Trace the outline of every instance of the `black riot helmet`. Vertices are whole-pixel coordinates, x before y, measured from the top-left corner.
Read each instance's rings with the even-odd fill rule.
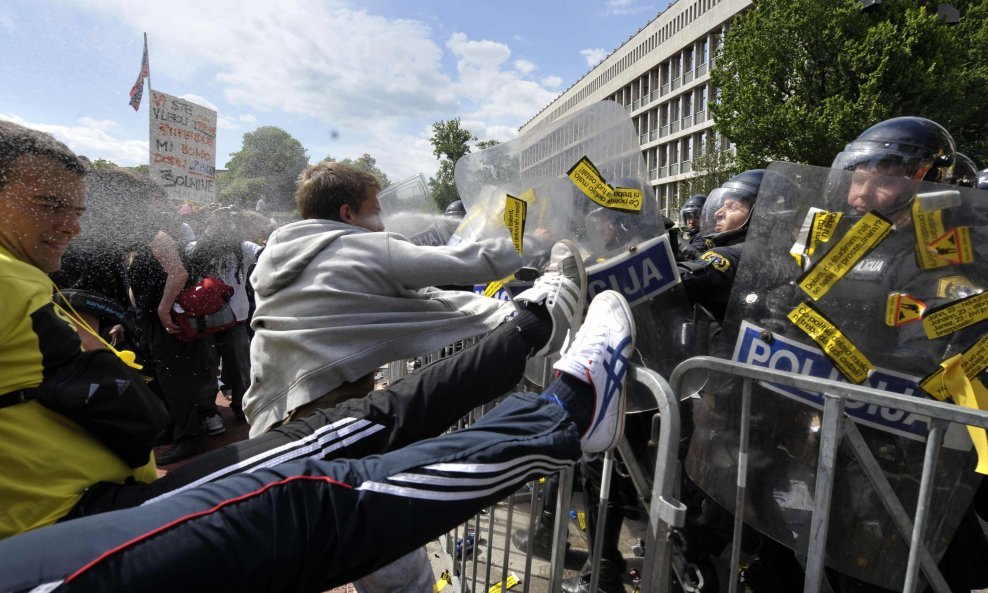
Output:
[[[972,188],[977,187],[978,181],[978,171],[977,166],[972,159],[957,151],[955,155],[955,161],[948,171],[945,181],[946,183],[959,186]]]
[[[466,215],[466,211],[462,201],[460,200],[456,200],[448,205],[444,212],[444,216],[449,217],[458,218],[462,218]]]
[[[979,171],[978,177],[977,188],[983,190],[988,190],[988,168]]]
[[[680,211],[681,217],[681,222],[684,228],[689,229],[689,220],[696,220],[698,224],[707,196],[700,194],[689,197],[684,203]]]
[[[831,168],[843,170],[862,170],[862,166],[869,172],[896,177],[904,176],[914,180],[943,182],[949,169],[953,163],[956,150],[953,138],[942,126],[931,120],[920,117],[906,116],[889,119],[878,123],[865,130],[836,156]]]
[[[755,203],[765,170],[761,169],[752,169],[736,175],[708,195],[704,205],[700,223],[701,233],[707,243],[714,246],[727,245],[739,242],[745,237],[750,219],[751,211]]]

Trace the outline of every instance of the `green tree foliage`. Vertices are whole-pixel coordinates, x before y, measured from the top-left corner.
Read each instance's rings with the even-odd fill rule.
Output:
[[[470,152],[469,142],[473,142],[477,140],[471,132],[461,127],[459,117],[449,120],[441,120],[433,124],[432,128],[433,132],[430,141],[434,148],[433,153],[440,161],[439,169],[434,177],[430,178],[428,183],[438,207],[442,212],[450,203],[460,199],[455,186],[454,171],[456,161]]]
[[[298,175],[309,165],[307,152],[300,142],[281,128],[266,126],[244,134],[242,149],[234,154],[226,166],[228,171],[220,175],[217,181],[219,202],[253,207],[259,197],[264,196],[269,207],[276,210],[290,210],[294,205],[294,196]]]
[[[760,167],[775,159],[828,166],[844,145],[873,123],[899,115],[919,115],[940,122],[954,135],[961,150],[981,162],[988,161],[988,113],[978,100],[988,81],[988,0],[955,0],[951,3],[961,11],[961,22],[951,27],[936,16],[936,3],[919,0],[887,0],[864,11],[860,0],[758,0],[751,9],[738,16],[729,30],[710,77],[720,94],[710,107],[718,129],[737,145],[737,170]]]
[[[331,156],[328,156],[322,161],[327,162],[339,162],[346,165],[351,166],[374,175],[381,184],[382,189],[392,184],[389,177],[380,169],[376,165],[376,160],[369,154],[365,153],[355,160],[347,158],[346,159],[338,160]]]
[[[119,167],[113,162],[103,158],[99,158],[91,161],[91,165],[92,169],[98,170],[111,169],[116,169]]]
[[[692,169],[695,175],[685,180],[679,192],[679,200],[675,206],[677,210],[689,196],[700,194],[707,195],[713,190],[720,186],[732,176],[738,172],[733,155],[727,150],[723,150],[718,141],[709,133],[702,153],[692,161]]]
[[[478,141],[475,146],[479,150],[483,150],[500,144],[500,141],[493,139]]]

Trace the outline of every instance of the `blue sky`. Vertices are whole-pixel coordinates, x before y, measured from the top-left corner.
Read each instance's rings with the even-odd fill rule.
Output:
[[[79,153],[129,166],[147,162],[147,92],[138,113],[128,105],[128,93],[139,72],[144,31],[148,33],[152,87],[219,110],[216,166],[223,169],[231,153],[240,149],[243,134],[264,125],[280,126],[301,141],[313,163],[329,155],[342,159],[369,153],[394,181],[419,173],[432,176],[438,165],[428,142],[432,122],[458,116],[479,139],[509,140],[518,133],[516,129],[667,6],[667,0],[593,0],[579,1],[329,0],[305,2],[238,0],[173,0],[158,3],[123,0],[7,0],[0,7],[0,118],[49,131]]]

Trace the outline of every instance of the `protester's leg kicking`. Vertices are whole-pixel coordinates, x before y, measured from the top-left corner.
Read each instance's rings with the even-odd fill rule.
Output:
[[[517,488],[522,482],[571,464],[579,454],[579,429],[562,406],[534,394],[513,396],[473,427],[421,442],[385,455],[356,460],[323,461],[307,459],[223,479],[147,506],[82,518],[37,530],[0,542],[0,591],[19,591],[67,579],[63,590],[218,591],[321,591],[359,577],[407,553]]]
[[[422,439],[438,435],[471,410],[509,392],[522,380],[526,358],[534,353],[542,355],[558,350],[567,333],[581,324],[583,312],[582,299],[570,295],[584,294],[587,278],[575,251],[568,247],[554,254],[558,269],[565,265],[572,269],[547,272],[546,277],[553,282],[539,283],[518,297],[520,311],[475,345],[450,358],[444,359],[365,397],[343,402],[332,408],[317,411],[308,417],[271,430],[261,436],[212,451],[172,471],[166,476],[149,484],[99,484],[80,504],[72,517],[125,508],[170,495],[231,474],[250,471],[304,457],[314,457],[323,459],[354,458],[384,453]]]
[[[45,591],[70,590],[212,591],[218,589],[253,591],[319,591],[353,580],[405,554],[516,489],[522,482],[572,464],[582,450],[595,453],[616,444],[623,416],[622,387],[633,342],[633,323],[626,302],[608,291],[601,328],[578,335],[557,367],[563,374],[543,395],[515,394],[473,426],[388,453],[359,460],[324,461],[308,459],[223,479],[145,507],[88,517],[37,530],[0,542],[0,591],[23,591],[42,585]]]

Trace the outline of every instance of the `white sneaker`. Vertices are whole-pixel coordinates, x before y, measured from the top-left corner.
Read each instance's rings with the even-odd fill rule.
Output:
[[[584,307],[586,303],[587,280],[586,271],[577,246],[569,240],[561,240],[553,245],[550,256],[550,261],[543,274],[537,279],[532,287],[518,295],[514,300],[518,304],[531,302],[545,305],[549,312],[553,323],[552,332],[546,344],[532,356],[543,357],[558,351],[562,346],[570,330],[576,331],[580,326]]]
[[[597,295],[590,305],[583,327],[564,351],[560,360],[553,365],[555,369],[589,383],[593,388],[595,401],[593,417],[589,427],[581,437],[581,448],[585,453],[598,453],[614,448],[623,433],[625,405],[624,386],[630,364],[629,357],[634,348],[635,338],[635,326],[630,307],[624,297],[617,292],[608,290]]]
[[[225,427],[222,418],[217,412],[203,418],[201,422],[203,430],[208,436],[215,436],[225,432]]]

